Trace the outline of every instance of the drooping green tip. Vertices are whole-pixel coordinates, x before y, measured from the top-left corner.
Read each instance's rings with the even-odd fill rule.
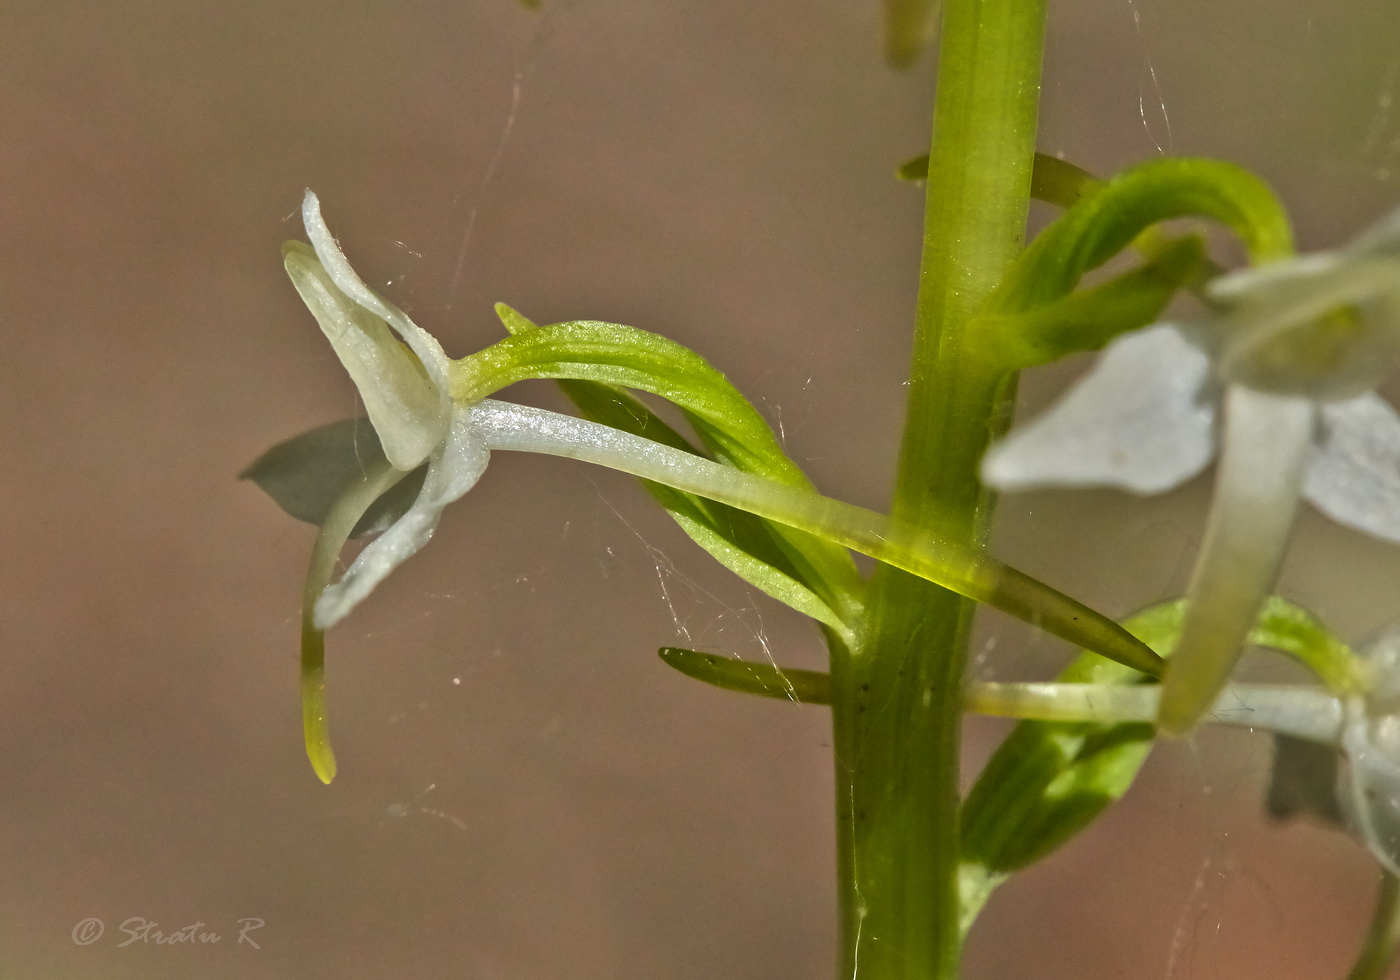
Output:
[[[330,784],[336,774],[337,767],[329,736],[325,697],[324,654],[324,633],[310,624],[308,616],[302,630],[301,691],[304,735],[307,756],[317,777],[325,784]]]

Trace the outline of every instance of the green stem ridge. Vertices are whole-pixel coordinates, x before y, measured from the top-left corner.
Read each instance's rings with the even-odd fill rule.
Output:
[[[924,244],[906,425],[892,510],[895,518],[964,548],[981,549],[990,514],[990,500],[976,476],[988,441],[1007,424],[1015,376],[980,357],[968,326],[1021,248],[1030,191],[1045,24],[1045,0],[948,0],[944,11],[926,203]],[[858,980],[947,980],[958,975],[960,952],[958,769],[962,685],[973,603],[901,572],[881,567],[871,583],[868,640],[832,670],[842,942],[841,976]]]

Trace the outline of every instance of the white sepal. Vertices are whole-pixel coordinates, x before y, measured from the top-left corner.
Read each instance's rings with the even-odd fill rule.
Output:
[[[1209,358],[1174,326],[1162,324],[1117,339],[1106,348],[1094,368],[1045,414],[1015,430],[987,453],[982,466],[983,481],[996,489],[1010,491],[1050,487],[1116,487],[1142,494],[1161,493],[1189,480],[1209,463],[1214,451],[1215,410],[1205,392],[1209,384]]]

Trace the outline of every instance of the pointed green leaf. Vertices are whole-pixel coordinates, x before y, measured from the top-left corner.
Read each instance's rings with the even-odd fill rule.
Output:
[[[1120,333],[1141,326],[1141,316],[1155,305],[1159,310],[1177,287],[1198,284],[1216,268],[1182,241],[1165,238],[1158,224],[1179,217],[1203,217],[1223,224],[1240,238],[1254,263],[1266,262],[1292,255],[1292,234],[1287,215],[1269,187],[1252,173],[1230,164],[1200,158],[1166,158],[1139,165],[1098,183],[1081,182],[1082,197],[1036,237],[1015,262],[970,329],[989,358],[1014,368],[1044,362],[1073,352],[1098,349]],[[1133,244],[1149,258],[1145,266],[1093,290],[1074,293],[1082,277]]]
[[[1125,793],[1150,750],[1156,731],[1148,724],[1100,724],[1025,721],[1020,722],[992,756],[964,802],[961,818],[963,924],[966,931],[994,889],[1016,871],[1048,855],[1087,826],[1102,810]],[[1057,678],[1069,683],[1128,683],[1146,680],[1143,675],[1083,651]],[[1171,636],[1163,643],[1150,609],[1145,617],[1132,617],[1123,625],[1161,654],[1169,650]]]
[[[1037,625],[1046,630],[1154,675],[1163,668],[1162,659],[1117,623],[1039,581],[974,550],[947,543],[929,532],[878,513],[819,495],[785,456],[754,452],[735,454],[717,440],[705,439],[716,461],[587,420],[557,421],[560,431],[553,437],[524,423],[533,410],[498,402],[481,408],[481,420],[497,428],[496,444],[590,461],[757,515],[773,526],[790,557],[809,559],[821,572],[812,588],[848,623],[858,622],[861,582],[845,549],[859,552]],[[680,404],[704,437],[707,424],[746,450],[746,417],[757,418],[764,438],[776,449],[776,440],[753,409],[715,370],[684,348],[644,332],[608,324],[574,323],[520,333],[454,365],[454,397],[472,401],[504,384],[530,377],[561,377],[634,387],[662,395]],[[544,337],[542,344],[531,347],[510,344]],[[600,430],[584,439],[587,425]],[[851,586],[840,583],[840,576],[849,574]]]
[[[723,689],[809,704],[829,705],[831,701],[830,678],[826,673],[793,668],[784,668],[772,663],[760,663],[673,647],[663,647],[658,652],[661,659],[669,666],[688,676]]]
[[[984,337],[985,351],[1006,365],[1021,368],[1047,363],[1075,352],[1098,349],[1119,335],[1154,323],[1179,289],[1204,281],[1210,268],[1202,238],[1187,236],[1167,242],[1148,263],[1091,288],[1081,289],[1020,314],[979,317],[971,328]]]
[[[1070,294],[1084,274],[1104,264],[1154,225],[1177,217],[1203,217],[1223,224],[1238,236],[1256,264],[1292,255],[1292,231],[1286,212],[1268,186],[1252,173],[1229,163],[1200,158],[1163,158],[1135,166],[1101,182],[1036,237],[1014,264],[984,311],[991,314],[1024,312]]]

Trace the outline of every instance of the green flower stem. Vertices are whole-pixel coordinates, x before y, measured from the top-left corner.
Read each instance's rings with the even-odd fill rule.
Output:
[[[1029,199],[1045,26],[1045,0],[947,0],[943,18],[925,214],[925,231],[907,417],[893,506],[894,517],[972,551],[982,548],[991,504],[977,477],[979,460],[992,437],[1004,430],[1014,392],[1014,375],[980,357],[967,326],[1020,251]],[[871,584],[868,640],[848,658],[832,658],[842,947],[840,976],[857,980],[948,980],[958,975],[960,956],[958,789],[962,682],[974,604],[907,574],[880,567]]]

